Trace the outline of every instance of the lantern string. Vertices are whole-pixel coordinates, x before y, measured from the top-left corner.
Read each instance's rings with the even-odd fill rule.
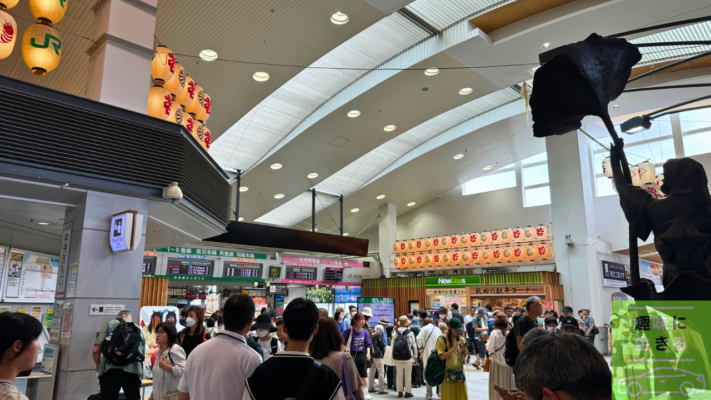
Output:
[[[610,149],[609,148],[605,146],[595,138],[589,134],[588,134],[582,127],[578,129],[583,133],[589,138],[600,146],[604,149],[608,151],[610,151]]]
[[[74,36],[87,40],[93,43],[95,43],[96,42],[92,39],[87,37],[64,29],[58,29],[57,27],[51,26],[61,32],[62,34],[67,33]],[[28,21],[33,23],[37,23],[37,21],[33,19],[13,14],[5,10],[6,13],[17,19]]]

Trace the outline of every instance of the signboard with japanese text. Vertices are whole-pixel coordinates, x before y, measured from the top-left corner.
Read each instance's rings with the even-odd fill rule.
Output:
[[[186,255],[221,257],[236,258],[239,260],[232,260],[236,262],[256,262],[256,260],[267,260],[267,254],[261,253],[244,252],[240,251],[211,249],[188,247],[168,247],[157,249],[156,252],[163,253],[173,253]]]
[[[288,286],[286,285],[276,285],[272,284],[269,288],[269,293],[274,294],[288,295]]]
[[[483,286],[479,287],[475,287],[469,288],[470,294],[472,296],[494,297],[499,296],[503,297],[518,296],[527,297],[535,295],[541,296],[545,294],[543,286]]]
[[[339,282],[343,280],[343,268],[327,267],[326,266],[324,273],[324,280],[327,281],[334,281]]]
[[[361,268],[364,267],[362,262],[349,261],[336,259],[330,259],[312,258],[306,257],[286,256],[282,256],[282,260],[283,262],[293,266],[312,267],[319,265],[341,267],[357,267]]]
[[[287,267],[286,272],[285,279],[293,280],[297,280],[312,281],[316,280],[316,268],[289,267]]]
[[[261,278],[262,273],[262,264],[250,264],[238,262],[225,262],[223,270],[223,277],[255,278]]]
[[[69,253],[73,223],[70,222],[63,225],[62,237],[62,241],[59,258],[58,280],[56,290],[57,297],[61,297],[65,295],[66,279],[69,257]]]
[[[167,275],[171,275],[175,276],[179,275],[184,276],[207,277],[212,277],[213,261],[203,260],[205,261],[191,261],[176,259],[168,259]]]
[[[370,307],[373,312],[373,316],[368,323],[371,328],[373,328],[377,325],[381,318],[389,318],[391,324],[395,323],[396,319],[395,314],[395,298],[385,297],[358,297],[357,302],[357,306],[358,312],[362,312],[363,307]]]
[[[453,295],[467,295],[467,288],[445,288],[443,289],[426,289],[426,295],[430,296]]]
[[[627,287],[630,283],[628,278],[630,267],[626,265],[619,263],[602,260],[601,262],[603,273],[603,286],[608,287]]]
[[[612,365],[620,365],[613,369],[612,378],[613,396],[619,400],[646,400],[656,398],[709,398],[711,387],[711,340],[709,318],[711,311],[711,301],[612,301]]]

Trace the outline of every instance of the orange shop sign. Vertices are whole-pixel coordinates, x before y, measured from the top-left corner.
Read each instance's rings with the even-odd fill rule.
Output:
[[[491,286],[469,287],[470,295],[475,296],[496,296],[509,297],[513,295],[525,297],[525,296],[544,295],[544,288],[540,285],[509,285],[507,286]]]

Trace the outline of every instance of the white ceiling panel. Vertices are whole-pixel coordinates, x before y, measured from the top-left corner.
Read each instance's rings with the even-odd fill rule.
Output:
[[[420,18],[439,30],[442,30],[455,23],[464,19],[469,19],[478,14],[483,13],[513,2],[516,0],[449,0],[445,1],[439,0],[419,0],[405,7]]]

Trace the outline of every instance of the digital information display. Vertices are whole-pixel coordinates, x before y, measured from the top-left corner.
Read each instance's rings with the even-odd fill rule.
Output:
[[[158,257],[145,257],[144,255],[143,260],[143,264],[142,275],[154,275],[157,258]]]
[[[325,270],[324,275],[324,280],[327,281],[335,281],[339,282],[342,281],[344,268],[327,267]]]
[[[285,279],[300,280],[316,280],[316,268],[298,267],[286,267],[286,274]]]
[[[262,274],[262,264],[251,264],[232,262],[225,262],[224,264],[223,277],[250,278],[260,279]]]
[[[198,277],[211,277],[213,269],[213,261],[209,260],[196,260],[174,259],[168,259],[168,264],[167,275],[195,276]]]

